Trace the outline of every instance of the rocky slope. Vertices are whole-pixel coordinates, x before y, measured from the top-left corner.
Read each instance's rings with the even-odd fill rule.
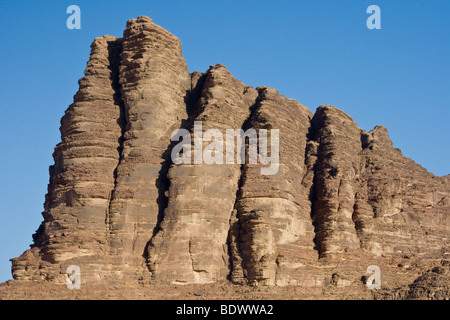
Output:
[[[212,66],[205,72],[189,72],[181,52],[181,42],[146,16],[128,20],[122,39],[105,36],[94,39],[84,78],[79,81],[79,89],[61,121],[61,141],[55,149],[42,223],[34,236],[31,248],[17,258],[11,259],[13,279],[65,285],[68,265],[80,266],[83,284],[103,286],[138,283],[142,286],[177,284],[233,283],[260,286],[293,286],[306,290],[336,287],[367,293],[363,283],[368,265],[380,266],[385,298],[421,298],[428,288],[440,288],[437,297],[448,298],[448,273],[450,222],[450,176],[436,177],[394,148],[386,128],[378,126],[368,133],[360,129],[349,115],[333,106],[320,106],[314,114],[304,106],[267,87],[252,88],[235,79],[223,65]],[[173,163],[172,153],[178,140],[170,141],[175,129],[186,133],[181,163]],[[227,140],[227,129],[245,132],[243,150],[238,145],[239,139]],[[274,145],[279,146],[279,158],[270,163],[266,161]],[[275,174],[264,174],[272,164],[276,167]],[[210,145],[212,141],[224,151],[222,155]],[[198,135],[203,136],[203,145],[195,144]],[[249,161],[253,152],[258,162]],[[411,284],[411,290],[401,289]]]

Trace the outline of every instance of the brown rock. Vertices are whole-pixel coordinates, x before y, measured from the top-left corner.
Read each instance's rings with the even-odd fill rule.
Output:
[[[230,296],[255,297],[328,297],[409,299],[424,298],[449,299],[448,263],[449,253],[450,215],[450,176],[436,177],[394,148],[386,128],[379,126],[368,132],[362,131],[348,114],[332,106],[320,106],[314,114],[302,105],[267,87],[252,88],[235,79],[223,65],[212,66],[205,72],[189,73],[177,38],[144,16],[128,21],[122,40],[108,35],[94,40],[84,77],[79,82],[80,88],[61,121],[61,141],[55,149],[42,223],[33,238],[31,249],[11,260],[13,277],[17,280],[1,286],[0,297],[12,298],[27,295],[23,282],[38,290],[66,283],[68,265],[80,266],[83,284],[92,286],[88,297],[107,298],[128,297],[124,290],[137,297],[154,297],[162,287],[161,297],[178,297],[175,284],[190,284],[192,288],[184,291],[186,296],[208,289],[208,298],[219,287]],[[176,129],[182,129],[191,140],[181,154],[186,161],[173,164],[172,155],[180,145],[170,138]],[[382,291],[376,294],[365,287],[369,265],[378,265],[382,274]],[[241,130],[249,136],[241,148],[226,139],[227,129]],[[268,130],[267,150],[279,145],[278,159],[264,162],[264,130]],[[199,147],[195,142],[196,132],[194,124],[202,124],[201,134],[216,132]],[[270,293],[261,288],[243,289],[230,283],[275,287]],[[198,153],[214,155],[212,164],[195,160]],[[245,150],[245,163],[237,162],[240,150]],[[258,162],[249,163],[255,150]],[[111,293],[106,288],[112,284],[118,284]],[[74,292],[69,298],[82,297]],[[253,150],[252,141],[258,142]]]
[[[227,279],[229,271],[229,261],[227,240],[240,174],[240,164],[226,164],[224,154],[222,158],[223,164],[194,164],[171,165],[168,175],[170,186],[168,194],[169,202],[158,234],[152,239],[149,252],[150,268],[155,279],[179,283],[204,283]],[[217,129],[225,139],[227,128],[241,128],[250,114],[250,108],[257,95],[255,91],[234,78],[223,65],[217,65],[206,71],[200,98],[197,102],[192,121],[201,121],[203,134],[209,129]],[[192,131],[192,162],[194,162],[194,135]],[[208,144],[204,143],[200,150],[203,154]],[[227,141],[223,141],[224,149]]]
[[[111,254],[118,274],[129,273],[135,278],[134,272],[146,272],[145,263],[146,246],[156,229],[166,201],[164,192],[167,187],[165,175],[167,171],[168,148],[170,144],[170,133],[181,125],[182,120],[187,118],[185,100],[185,96],[190,84],[187,66],[181,54],[181,43],[176,37],[155,24],[147,17],[128,20],[123,39],[123,48],[120,58],[119,74],[122,98],[124,104],[126,124],[121,158],[117,171],[116,185],[112,197],[107,222],[110,233]]]
[[[280,265],[279,258],[285,256],[284,266],[295,265],[298,257],[312,257],[317,258],[313,248],[313,241],[314,235],[310,215],[309,189],[304,187],[301,182],[305,173],[305,159],[306,139],[312,114],[307,108],[295,101],[279,95],[276,90],[267,88],[259,88],[259,95],[257,103],[248,123],[248,128],[261,129],[278,129],[280,138],[279,145],[279,161],[277,173],[273,175],[261,175],[261,168],[267,166],[260,163],[255,165],[244,163],[242,171],[242,183],[236,204],[238,222],[240,226],[239,247],[242,258],[242,266],[245,270],[247,280],[254,284],[271,285],[289,283],[289,276],[279,274]],[[297,257],[292,256],[293,251],[297,251]],[[267,149],[271,150],[270,143]]]
[[[123,107],[118,90],[118,73],[119,55],[122,45],[121,40],[110,36],[96,38],[91,47],[91,55],[85,73],[85,77],[79,80],[80,89],[74,97],[74,103],[69,107],[61,121],[61,132],[62,140],[55,149],[54,155],[55,165],[50,167],[50,181],[43,214],[44,220],[34,236],[33,248],[29,254],[13,260],[13,276],[18,279],[46,279],[63,283],[66,277],[60,273],[70,264],[82,265],[85,279],[100,280],[103,269],[107,268],[106,256],[108,249],[107,241],[108,231],[105,221],[109,207],[109,202],[115,183],[115,171],[119,162],[121,137],[124,124],[122,120]]]

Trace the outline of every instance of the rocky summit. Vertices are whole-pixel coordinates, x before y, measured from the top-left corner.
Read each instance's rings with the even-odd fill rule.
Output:
[[[352,118],[341,110],[329,105],[319,106],[314,114],[308,108],[268,87],[253,88],[234,78],[224,65],[218,64],[205,71],[189,73],[179,39],[146,17],[128,20],[122,39],[107,35],[94,40],[84,76],[79,82],[79,89],[61,121],[61,141],[55,148],[41,226],[33,236],[31,248],[18,257],[11,259],[13,280],[0,285],[0,298],[47,297],[60,290],[57,296],[103,298],[113,297],[150,298],[189,298],[189,290],[206,292],[202,297],[221,298],[261,298],[450,299],[450,175],[437,177],[394,148],[386,128],[380,125],[368,132],[360,129]],[[202,132],[255,129],[279,130],[279,156],[276,174],[260,174],[267,163],[173,162],[172,152],[177,141],[171,139],[174,130],[182,129],[194,136],[194,123],[202,123]],[[82,290],[67,290],[68,266],[78,266]],[[379,267],[378,288],[372,289],[373,281],[369,266]],[[247,155],[252,147],[247,139],[243,146]],[[211,294],[211,288],[222,288],[222,294]],[[186,295],[172,296],[181,286]],[[226,142],[227,154],[236,147]],[[199,151],[207,152],[208,144],[204,143]],[[200,147],[192,142],[192,152]],[[263,142],[260,130],[257,140]]]

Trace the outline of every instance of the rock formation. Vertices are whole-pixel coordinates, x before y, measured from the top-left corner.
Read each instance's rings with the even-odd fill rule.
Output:
[[[385,285],[392,289],[406,286],[418,278],[410,292],[393,295],[400,298],[416,294],[419,284],[438,278],[420,274],[433,267],[448,264],[450,224],[450,176],[436,177],[394,148],[385,127],[378,126],[368,133],[360,129],[349,115],[332,106],[320,106],[315,112],[267,87],[252,88],[235,79],[223,65],[217,64],[205,72],[189,72],[177,38],[145,17],[128,20],[122,39],[105,36],[94,39],[84,78],[79,80],[79,89],[61,121],[61,141],[55,149],[42,223],[33,237],[31,248],[17,258],[11,259],[14,279],[66,283],[68,265],[79,265],[85,283],[113,284],[119,281],[153,284],[164,283],[182,284],[227,282],[265,286],[344,287],[362,283],[367,266],[375,264],[381,268]],[[253,151],[250,134],[242,137],[243,149],[239,146],[239,131],[248,133],[255,129],[258,159],[262,159],[263,128],[269,132],[267,150],[271,150],[273,130],[278,130],[279,157],[275,174],[261,174],[268,163],[247,161]],[[177,141],[170,139],[177,128],[188,132],[190,148],[183,149],[182,155],[194,161],[173,164],[172,152]],[[217,149],[210,150],[211,140],[224,147],[224,157],[235,160],[211,163],[196,160],[196,152],[217,156]],[[214,129],[225,137],[228,128],[236,131],[232,142],[205,136]],[[193,127],[200,123],[204,144],[199,146],[194,143],[197,134]],[[448,282],[447,271],[440,267],[433,272]],[[438,294],[448,297],[447,287]],[[246,161],[238,162],[240,150]]]

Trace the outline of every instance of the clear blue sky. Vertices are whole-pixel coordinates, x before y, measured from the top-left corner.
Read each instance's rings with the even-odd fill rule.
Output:
[[[95,37],[105,34],[121,36],[127,20],[142,15],[149,15],[155,22],[179,37],[183,44],[183,51],[190,71],[205,71],[211,64],[222,63],[239,79],[249,85],[274,87],[287,97],[296,99],[313,111],[321,104],[331,104],[347,112],[366,131],[378,124],[386,126],[394,143],[403,153],[437,175],[450,174],[449,122],[450,115],[450,0],[417,1],[345,0],[285,1],[281,0],[211,1],[182,0],[178,1],[147,0],[143,1],[63,1],[22,1],[0,0],[0,31],[2,43],[0,53],[0,92],[1,118],[4,128],[0,141],[1,154],[0,161],[1,178],[0,185],[0,282],[11,278],[9,258],[19,256],[32,242],[31,236],[39,225],[48,181],[48,166],[53,164],[52,154],[55,146],[60,140],[59,122],[78,88],[77,80],[82,77],[89,56],[90,44]],[[381,7],[381,30],[370,30],[366,28],[367,8],[371,3]],[[66,7],[76,3],[81,9],[81,30],[68,30]]]

